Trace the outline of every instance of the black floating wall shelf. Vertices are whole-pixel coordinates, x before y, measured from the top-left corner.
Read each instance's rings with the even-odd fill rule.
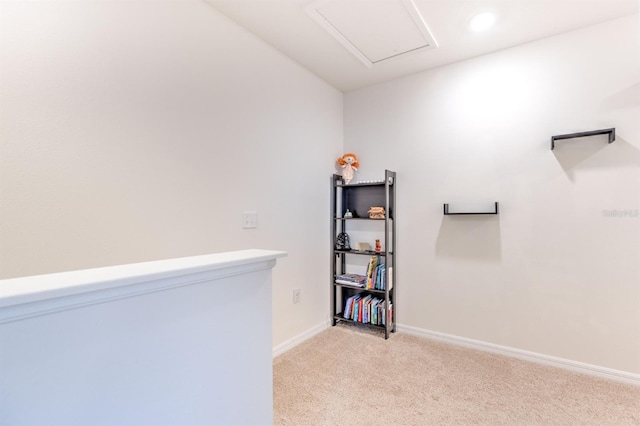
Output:
[[[609,140],[608,138],[608,143],[612,143],[615,139],[615,128],[607,128],[609,129],[604,129],[592,131],[582,132],[570,134],[558,135],[551,137],[551,150],[554,150],[555,146],[555,141],[558,140],[577,138],[598,135],[608,134]]]
[[[449,212],[449,204],[444,204],[444,215],[495,215],[499,214],[499,203],[495,201],[495,210],[490,212],[457,212],[455,213]]]

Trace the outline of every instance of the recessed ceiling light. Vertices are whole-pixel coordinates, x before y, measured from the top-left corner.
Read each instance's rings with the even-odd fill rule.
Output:
[[[485,12],[477,15],[473,17],[470,21],[469,26],[472,31],[483,31],[491,27],[495,23],[496,19],[495,15],[489,12]]]

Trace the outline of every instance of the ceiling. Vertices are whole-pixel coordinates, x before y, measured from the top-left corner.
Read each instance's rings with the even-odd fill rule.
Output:
[[[399,77],[470,58],[620,17],[640,13],[639,0],[204,0],[214,8],[340,90],[346,92]],[[491,11],[496,17],[495,25],[484,32],[475,32],[469,29],[469,20],[477,13]]]

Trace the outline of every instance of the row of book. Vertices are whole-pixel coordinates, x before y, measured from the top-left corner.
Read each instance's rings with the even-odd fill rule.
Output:
[[[374,256],[370,258],[367,269],[367,279],[365,287],[367,289],[372,289],[374,288],[376,276],[375,275],[379,260],[378,256]]]
[[[379,264],[379,257],[375,256],[371,257],[367,268],[367,277],[365,287],[367,289],[386,290],[387,286],[387,273],[385,264]],[[393,284],[391,280],[392,274],[392,266],[389,269],[389,289],[393,288]]]
[[[373,271],[371,279],[368,279],[365,288],[368,289],[382,290],[386,290],[387,284],[387,273],[385,264],[382,264],[375,267]],[[392,276],[392,269],[390,266],[389,271],[389,283],[390,281],[389,290],[393,287],[391,278]]]
[[[367,275],[347,273],[336,276],[336,283],[341,284],[350,285],[367,289],[385,290],[387,286],[387,273],[385,264],[378,264],[379,260],[377,256],[371,257],[371,258],[367,267]],[[391,278],[393,268],[389,267],[389,275]],[[390,278],[389,288],[390,290],[393,286]]]
[[[345,308],[343,313],[343,317],[361,323],[379,325],[386,325],[387,313],[388,310],[389,318],[392,318],[392,303],[390,302],[387,310],[387,304],[385,300],[369,295],[363,296],[361,293],[348,298],[345,304]]]

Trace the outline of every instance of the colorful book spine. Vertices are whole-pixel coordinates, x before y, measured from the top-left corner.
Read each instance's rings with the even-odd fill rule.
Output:
[[[368,295],[362,299],[362,315],[360,319],[360,322],[364,323],[368,323],[369,321],[369,316],[370,302],[372,298],[372,295]]]
[[[380,264],[376,269],[375,277],[375,284],[374,288],[378,290],[384,290],[386,285],[386,268],[384,264]]]
[[[375,277],[374,275],[376,267],[378,262],[378,256],[374,256],[370,258],[370,259],[367,270],[367,280],[366,289],[373,289],[374,287],[374,281]]]

